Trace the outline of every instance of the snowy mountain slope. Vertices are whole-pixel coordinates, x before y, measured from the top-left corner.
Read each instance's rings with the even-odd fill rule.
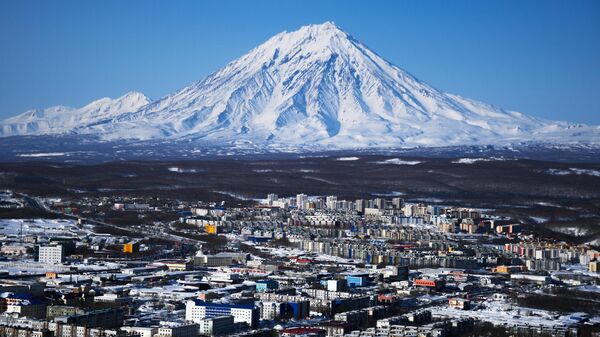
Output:
[[[280,33],[213,74],[174,93],[136,109],[125,109],[108,117],[93,120],[68,118],[70,123],[62,131],[60,127],[31,129],[31,133],[62,133],[74,129],[76,133],[97,135],[106,140],[129,139],[188,139],[214,145],[248,144],[278,148],[288,147],[307,148],[345,148],[435,146],[482,144],[495,144],[531,141],[600,143],[600,131],[598,127],[546,121],[442,92],[386,61],[332,23],[328,22],[320,25],[305,26],[296,31]],[[8,134],[5,130],[7,121],[2,124],[2,135],[19,134],[18,130]],[[53,114],[72,115],[71,110],[60,110]]]
[[[123,113],[137,110],[151,101],[148,98],[139,92],[130,92],[116,99],[104,98],[92,102],[81,108],[76,108],[61,106],[56,106],[44,109],[38,109],[30,110],[16,116],[7,119],[0,123],[0,133],[2,136],[25,135],[52,134],[70,133],[84,125],[92,125],[98,123],[105,123],[106,121],[116,117]]]

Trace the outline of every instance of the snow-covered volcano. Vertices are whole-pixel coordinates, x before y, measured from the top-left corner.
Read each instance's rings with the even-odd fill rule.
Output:
[[[1,135],[74,133],[97,135],[105,140],[128,139],[175,139],[186,138],[207,144],[226,145],[245,143],[270,147],[281,147],[346,149],[350,148],[436,146],[482,144],[506,144],[526,141],[570,143],[575,142],[600,144],[600,127],[542,120],[443,92],[417,79],[407,72],[386,61],[334,24],[328,23],[306,26],[292,32],[282,32],[211,75],[172,94],[152,102],[141,95],[128,104],[89,114],[87,107],[81,109],[51,108],[40,113],[36,109],[6,120],[0,125]]]

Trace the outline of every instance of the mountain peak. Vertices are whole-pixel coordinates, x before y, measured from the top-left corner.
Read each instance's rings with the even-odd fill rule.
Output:
[[[102,114],[108,114],[112,115],[127,111],[134,111],[149,103],[151,101],[143,94],[136,91],[131,91],[117,98],[106,97],[93,101],[80,109],[95,114],[101,113]]]
[[[138,91],[130,91],[123,95],[118,98],[117,99],[117,100],[128,99],[145,100],[149,101],[150,99],[142,93]]]
[[[331,21],[326,21],[326,22],[319,24],[306,25],[298,29],[297,31],[303,31],[312,33],[318,35],[347,35],[341,28]]]
[[[342,40],[347,39],[351,36],[334,23],[330,21],[328,21],[321,24],[317,24],[307,25],[303,26],[296,30],[291,32],[284,32],[283,34],[288,36],[289,40],[298,39],[304,42],[308,42],[321,41],[325,40],[330,42],[335,39]]]
[[[305,25],[294,31],[284,31],[276,35],[264,43],[255,48],[253,51],[267,51],[266,53],[270,55],[275,51],[282,53],[296,49],[302,49],[305,51],[313,53],[319,51],[323,51],[336,49],[335,45],[345,44],[348,45],[351,36],[332,22],[329,21],[321,24]]]
[[[323,29],[335,29],[342,30],[332,21],[325,21],[324,23],[318,24],[307,25],[304,27],[308,26],[319,27]]]
[[[141,106],[147,104],[151,102],[151,99],[150,99],[142,93],[137,91],[130,91],[124,95],[117,98],[115,101],[122,102],[126,104],[134,105],[137,106]]]

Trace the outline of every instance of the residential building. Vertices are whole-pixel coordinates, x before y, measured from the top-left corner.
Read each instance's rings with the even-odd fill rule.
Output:
[[[278,281],[272,280],[262,280],[256,282],[256,291],[261,292],[265,292],[265,291],[278,289],[279,285]]]
[[[202,319],[198,322],[199,326],[199,331],[201,335],[207,335],[214,336],[225,335],[231,333],[234,329],[234,317],[230,315],[221,316],[213,317]]]
[[[48,246],[38,246],[38,261],[42,263],[51,264],[60,264],[64,262],[64,253],[62,245],[52,245]]]
[[[349,275],[346,275],[346,280],[348,287],[362,287],[367,285],[368,281],[368,274],[353,274]]]
[[[199,324],[165,324],[157,329],[158,331],[155,337],[197,337],[199,333]]]
[[[255,327],[258,322],[259,316],[259,309],[253,305],[227,304],[222,304],[203,301],[196,299],[187,301],[186,306],[186,320],[192,322],[199,323],[202,319],[206,318],[230,315],[234,317],[234,322],[239,323],[241,322],[246,323],[251,327]]]

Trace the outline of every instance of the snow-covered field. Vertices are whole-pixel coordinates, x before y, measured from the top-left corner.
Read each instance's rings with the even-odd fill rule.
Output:
[[[188,168],[174,167],[170,167],[169,166],[168,171],[178,173],[196,173],[201,171],[201,170],[194,168]]]
[[[20,154],[17,156],[22,157],[33,157],[31,158],[40,157],[55,157],[64,156],[67,154],[63,152],[52,152],[50,153],[26,153]]]
[[[421,163],[421,161],[411,161],[403,160],[399,158],[394,158],[386,160],[375,162],[378,164],[385,164],[404,165],[416,165]]]
[[[537,223],[539,223],[537,224],[543,223],[549,220],[548,218],[544,217],[542,217],[530,216],[530,220],[531,219]]]
[[[567,169],[550,169],[546,170],[546,173],[553,175],[563,176],[566,175],[587,175],[591,176],[600,177],[600,170],[589,169],[573,168],[569,168]]]
[[[488,158],[461,158],[452,162],[452,163],[457,164],[473,164],[477,162],[501,161],[503,161],[510,160],[508,159],[497,157],[490,157]]]
[[[566,315],[561,315],[553,312],[542,310],[519,307],[503,301],[497,301],[489,299],[483,303],[484,308],[479,308],[472,310],[462,310],[451,308],[446,305],[442,305],[431,309],[434,316],[443,316],[457,318],[472,318],[491,323],[495,325],[514,326],[519,325],[537,327],[545,327],[549,328],[563,326],[567,326],[579,323],[577,319],[571,318],[572,314]]]
[[[405,195],[405,193],[398,191],[391,191],[393,192],[383,193],[373,193],[371,194],[375,196],[390,197],[397,197]]]
[[[22,275],[43,274],[48,271],[63,272],[71,271],[71,268],[76,268],[81,271],[94,271],[108,269],[115,269],[123,266],[118,264],[109,262],[104,262],[103,265],[98,265],[86,263],[78,264],[78,263],[67,265],[56,264],[50,265],[46,263],[42,263],[31,260],[24,260],[20,261],[0,261],[0,270],[7,271],[12,275]],[[65,280],[71,277],[68,275],[64,275],[58,278]],[[81,277],[85,279],[85,276]]]
[[[48,237],[67,236],[76,236],[79,230],[75,221],[73,220],[57,219],[0,219],[0,234],[11,236],[17,236],[21,234],[26,235],[39,235]]]
[[[260,247],[260,249],[268,253],[273,256],[290,258],[305,255],[315,256],[308,258],[319,261],[329,262],[348,263],[352,261],[352,259],[348,259],[341,257],[324,254],[317,254],[313,252],[309,252],[302,250],[294,248],[285,248],[281,247],[277,248],[269,247]],[[251,244],[251,242],[244,242],[248,244]]]
[[[563,264],[561,271],[554,271],[550,273],[553,278],[561,276],[567,276],[571,277],[575,275],[584,275],[584,276],[596,278],[600,281],[600,274],[589,271],[587,266],[579,264]]]
[[[547,228],[553,231],[561,233],[578,237],[587,235],[590,231],[588,228],[584,228],[575,226],[551,226]]]

